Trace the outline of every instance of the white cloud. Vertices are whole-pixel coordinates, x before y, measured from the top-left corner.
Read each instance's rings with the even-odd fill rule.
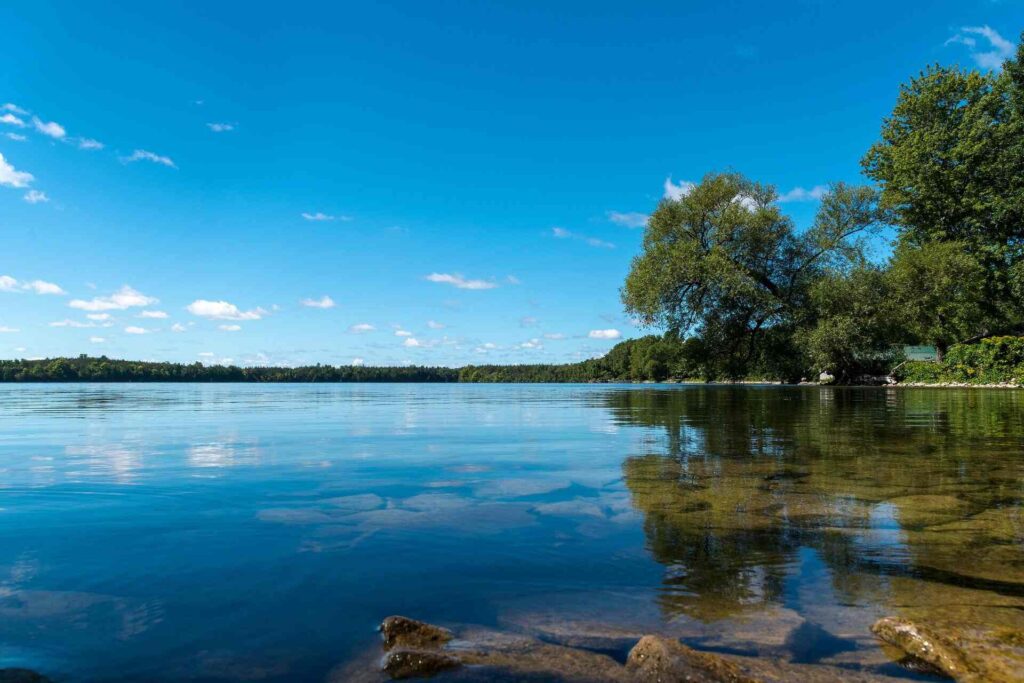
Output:
[[[197,356],[205,358],[211,358],[215,356],[216,355],[212,352],[198,352]]]
[[[8,162],[4,158],[0,153],[0,186],[6,186],[14,188],[25,188],[33,181],[34,177],[31,173],[18,171]]]
[[[186,326],[179,323],[172,324],[171,330],[172,332],[179,333],[185,332],[187,330]]]
[[[24,116],[29,114],[29,112],[11,103],[6,103],[0,106],[0,110],[7,111]]]
[[[506,278],[506,282],[511,285],[518,285],[522,284],[520,279],[513,275],[508,275]]]
[[[93,328],[98,326],[95,322],[86,322],[69,319],[65,319],[61,321],[56,321],[49,323],[49,326],[54,327],[85,328]]]
[[[539,321],[536,317],[530,316],[524,316],[519,320],[520,327],[532,327],[537,325]]]
[[[611,340],[619,339],[621,335],[620,331],[616,329],[600,329],[596,330],[591,330],[587,336],[592,339]]]
[[[172,159],[166,156],[158,155],[149,151],[136,149],[130,157],[122,157],[123,162],[128,163],[140,161],[144,160],[163,165],[173,168],[177,168]]]
[[[603,240],[572,232],[559,227],[554,227],[552,230],[552,236],[558,239],[570,239],[582,241],[591,246],[595,247],[612,249],[615,248],[614,244]]]
[[[423,345],[415,338],[409,337],[404,340],[404,347],[419,347]]]
[[[982,68],[1000,71],[1004,62],[1014,56],[1015,48],[1012,42],[1004,38],[996,31],[987,25],[981,26],[962,27],[961,32],[948,39],[945,44],[961,44],[967,47],[976,63]],[[987,40],[992,50],[979,50],[974,35],[981,36]]]
[[[104,321],[109,320],[112,316],[108,313],[92,313],[86,315],[87,319],[98,321]]]
[[[352,359],[351,364],[353,366],[364,366],[365,362],[363,358],[357,357]]]
[[[128,326],[124,328],[124,332],[130,334],[136,335],[140,335],[148,333],[148,330],[140,327],[134,326]]]
[[[36,294],[45,295],[63,295],[67,293],[57,284],[40,280],[34,280],[22,285],[23,289],[34,291]]]
[[[351,221],[353,217],[344,215],[329,215],[319,211],[314,213],[304,212],[300,214],[306,221]]]
[[[540,339],[534,338],[520,344],[520,348],[534,350],[542,349],[543,345]]]
[[[143,318],[158,319],[165,319],[169,316],[166,312],[157,310],[144,310],[139,313],[139,317]]]
[[[494,282],[477,279],[466,279],[462,276],[458,274],[438,273],[431,273],[424,278],[431,282],[449,284],[461,289],[476,290],[483,290],[495,288],[499,286]]]
[[[23,141],[27,140],[27,136],[12,132],[8,132],[3,135],[9,139],[15,141]]]
[[[129,286],[125,285],[109,297],[95,297],[89,300],[75,299],[68,303],[71,308],[95,312],[111,310],[122,310],[134,307],[143,307],[158,303],[158,299],[143,294]]]
[[[427,323],[428,328],[435,330],[443,329],[447,326],[442,323],[438,322],[434,320],[428,320]]]
[[[562,333],[547,333],[543,335],[545,339],[554,340],[563,340],[567,336]]]
[[[32,122],[34,127],[39,132],[55,139],[63,139],[66,135],[65,129],[59,124],[53,121],[49,122],[45,122],[33,115]]]
[[[336,304],[332,298],[326,295],[318,299],[307,298],[300,301],[301,305],[308,307],[323,309],[335,308]]]
[[[31,189],[22,197],[27,203],[34,204],[44,202],[48,202],[49,200],[48,196],[42,191]]]
[[[208,128],[212,131],[217,133],[224,132],[232,131],[234,128],[234,124],[228,123],[207,123]]]
[[[609,220],[614,223],[630,228],[638,228],[645,227],[649,217],[645,214],[637,212],[624,212],[610,211],[607,215]]]
[[[26,125],[24,121],[11,113],[7,113],[0,117],[0,123],[11,125],[21,128],[25,127]]]
[[[367,323],[360,323],[352,325],[349,329],[349,332],[357,334],[367,333],[375,331],[376,329],[374,325]]]
[[[681,181],[677,184],[673,183],[670,175],[664,182],[664,196],[666,199],[679,200],[690,193],[697,185],[690,181]]]
[[[8,275],[0,276],[0,291],[14,292],[27,291],[31,291],[41,295],[62,295],[67,293],[60,286],[54,283],[38,280],[34,280],[26,282],[20,282],[16,279]]]
[[[97,336],[91,336],[89,339],[90,342],[95,343],[103,343],[107,340],[105,338]]]
[[[808,190],[798,186],[778,196],[777,201],[781,203],[792,202],[806,202],[819,200],[827,193],[828,189],[825,185],[817,185]]]
[[[396,329],[394,333],[395,336],[404,337],[411,337],[412,333],[406,330],[402,329]]]
[[[268,314],[266,310],[259,307],[248,311],[242,311],[235,305],[222,300],[216,301],[199,299],[188,305],[185,309],[194,315],[210,319],[233,320],[257,320]]]
[[[218,326],[219,330],[231,332],[239,331],[242,329],[240,325],[236,324],[223,324]]]
[[[0,333],[17,333],[21,329],[12,327],[0,325]]]
[[[99,150],[104,148],[104,144],[94,139],[84,138],[79,138],[78,143],[79,149],[92,151],[93,150]]]

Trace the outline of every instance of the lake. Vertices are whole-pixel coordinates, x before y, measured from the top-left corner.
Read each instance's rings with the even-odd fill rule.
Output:
[[[403,614],[435,623],[482,625],[566,642],[603,634],[663,632],[708,651],[759,656],[882,680],[933,679],[898,665],[868,631],[876,618],[894,614],[923,621],[942,619],[1008,632],[1024,632],[1024,391],[728,386],[548,385],[0,385],[0,666],[24,666],[65,681],[322,681],[377,645],[376,625],[388,614]]]

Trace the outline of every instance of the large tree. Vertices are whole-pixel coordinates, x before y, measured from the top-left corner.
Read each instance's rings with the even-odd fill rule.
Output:
[[[968,336],[1015,328],[1024,320],[1021,297],[1024,292],[1024,130],[1024,45],[1020,46],[1016,58],[1008,61],[999,73],[984,73],[952,67],[932,66],[902,87],[893,113],[883,122],[880,140],[872,146],[862,162],[867,175],[880,183],[882,207],[890,212],[904,256],[910,258],[908,249],[935,243],[955,243],[984,269],[984,293]]]
[[[663,199],[648,221],[641,254],[635,258],[621,295],[627,310],[646,324],[662,327],[681,337],[700,336],[724,376],[741,376],[755,369],[789,375],[800,372],[799,359],[792,345],[792,332],[814,313],[808,304],[811,286],[825,272],[841,272],[863,261],[864,232],[876,223],[875,193],[870,188],[835,185],[823,199],[814,225],[802,234],[796,231],[792,221],[779,210],[775,188],[751,181],[736,173],[711,173],[681,199]]]

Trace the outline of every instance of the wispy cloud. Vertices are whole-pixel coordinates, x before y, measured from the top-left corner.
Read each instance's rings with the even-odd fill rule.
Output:
[[[5,111],[11,112],[23,116],[28,115],[29,112],[22,108],[14,104],[10,103],[6,103],[0,106],[0,110]]]
[[[142,327],[134,326],[128,326],[124,328],[124,332],[128,334],[139,335],[146,334],[150,331]]]
[[[65,128],[55,121],[45,122],[38,117],[33,115],[32,120],[32,124],[37,131],[45,135],[58,140],[65,138],[66,134]]]
[[[79,138],[77,142],[79,149],[92,151],[95,150],[100,150],[104,148],[104,144],[97,140],[88,138]]]
[[[212,131],[216,133],[227,132],[234,130],[235,125],[230,123],[212,123],[214,122],[206,124],[208,128]]]
[[[20,329],[3,325],[0,325],[0,333],[15,333],[20,332]]]
[[[406,347],[421,347],[422,345],[415,337],[409,337],[404,340],[403,345]]]
[[[239,331],[242,329],[240,325],[236,324],[222,324],[217,327],[222,331],[233,332]]]
[[[98,326],[95,322],[90,322],[68,319],[58,321],[50,322],[49,327],[85,328],[94,328]]]
[[[105,338],[98,336],[92,336],[88,339],[92,343],[103,343],[107,340]]]
[[[827,192],[828,188],[823,185],[817,185],[808,190],[799,186],[779,195],[777,201],[781,203],[794,202],[807,202],[820,200]]]
[[[350,326],[349,331],[351,333],[358,334],[362,334],[372,332],[376,330],[375,326],[371,324],[367,323],[358,323]]]
[[[987,25],[962,27],[959,33],[948,39],[945,44],[960,44],[967,47],[972,57],[979,66],[986,69],[1000,70],[1004,62],[1012,57],[1015,51],[1013,43],[1001,36],[998,32]],[[988,42],[989,49],[979,48],[977,39],[973,36],[980,36]]]
[[[325,295],[318,299],[308,298],[300,300],[301,305],[306,307],[322,309],[328,309],[333,308],[337,305],[332,298],[326,295]]]
[[[8,275],[4,275],[0,277],[0,291],[12,292],[31,291],[41,295],[63,295],[67,293],[61,287],[54,283],[41,280],[35,280],[22,282]]]
[[[131,163],[139,161],[147,161],[173,168],[177,168],[172,159],[166,156],[159,155],[146,150],[135,149],[130,157],[122,157],[122,161],[126,163]]]
[[[139,317],[143,318],[154,319],[164,319],[168,318],[168,314],[166,312],[157,310],[144,310],[139,313]]]
[[[145,295],[129,286],[125,285],[110,296],[104,297],[95,297],[89,300],[75,299],[69,302],[69,306],[76,309],[94,312],[112,310],[122,310],[135,307],[143,307],[158,303],[158,299]]]
[[[555,227],[551,229],[553,237],[560,239],[569,239],[582,241],[593,247],[612,249],[616,248],[614,244],[600,239],[572,232],[563,228]]]
[[[446,325],[437,321],[433,320],[428,320],[427,323],[428,328],[435,330],[445,329]]]
[[[19,142],[27,140],[27,137],[24,135],[12,132],[7,132],[3,134],[7,138],[13,141],[19,141]]]
[[[30,173],[16,170],[13,165],[6,161],[3,155],[0,153],[0,186],[6,186],[16,188],[25,188],[34,180],[34,176]]]
[[[664,182],[664,197],[668,199],[678,200],[687,195],[697,186],[694,182],[684,180],[674,184],[671,175]]]
[[[547,333],[543,335],[545,339],[552,340],[562,340],[566,338],[566,335],[562,333]]]
[[[268,314],[266,310],[260,307],[247,311],[243,311],[233,304],[223,300],[216,301],[199,299],[186,306],[187,311],[196,316],[209,319],[232,320],[257,320]]]
[[[424,278],[430,282],[448,284],[461,289],[474,290],[481,290],[492,289],[498,287],[497,283],[491,281],[476,279],[466,279],[461,274],[438,273],[434,272]]]
[[[322,222],[331,221],[351,221],[353,217],[345,215],[335,215],[323,213],[318,211],[314,213],[306,212],[301,213],[302,218],[308,221]]]
[[[187,331],[187,327],[180,323],[176,323],[171,326],[171,331],[177,333],[182,333]]]
[[[595,330],[591,330],[588,334],[588,337],[592,339],[609,340],[615,340],[621,338],[621,332],[616,329],[599,329]]]
[[[21,128],[23,128],[26,126],[25,121],[11,113],[7,113],[0,117],[0,123],[11,125]]]
[[[638,228],[645,227],[649,216],[645,214],[637,212],[625,212],[609,211],[607,217],[610,222],[630,228]]]
[[[405,337],[412,337],[412,332],[399,328],[394,331],[394,336]]]
[[[33,189],[27,192],[23,197],[24,201],[33,204],[50,201],[45,192]]]
[[[534,338],[520,344],[519,347],[523,349],[532,350],[538,350],[543,348],[543,344],[539,338]]]

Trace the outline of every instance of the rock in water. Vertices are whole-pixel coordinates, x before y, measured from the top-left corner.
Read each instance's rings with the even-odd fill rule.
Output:
[[[686,681],[694,683],[758,683],[757,679],[747,676],[739,666],[713,654],[698,652],[674,640],[652,635],[645,635],[629,653],[626,668],[639,681]]]
[[[1019,641],[1019,633],[1008,633],[997,630],[945,623],[926,626],[896,617],[886,617],[877,621],[870,629],[877,637],[913,657],[930,665],[961,683],[1006,683],[1024,680],[1024,641]]]
[[[384,650],[390,650],[395,647],[414,649],[436,650],[452,639],[452,634],[449,630],[402,616],[388,616],[379,627],[384,639]]]
[[[382,669],[393,679],[401,679],[417,677],[428,677],[440,672],[460,666],[460,661],[457,657],[435,650],[393,649],[385,657]]]

